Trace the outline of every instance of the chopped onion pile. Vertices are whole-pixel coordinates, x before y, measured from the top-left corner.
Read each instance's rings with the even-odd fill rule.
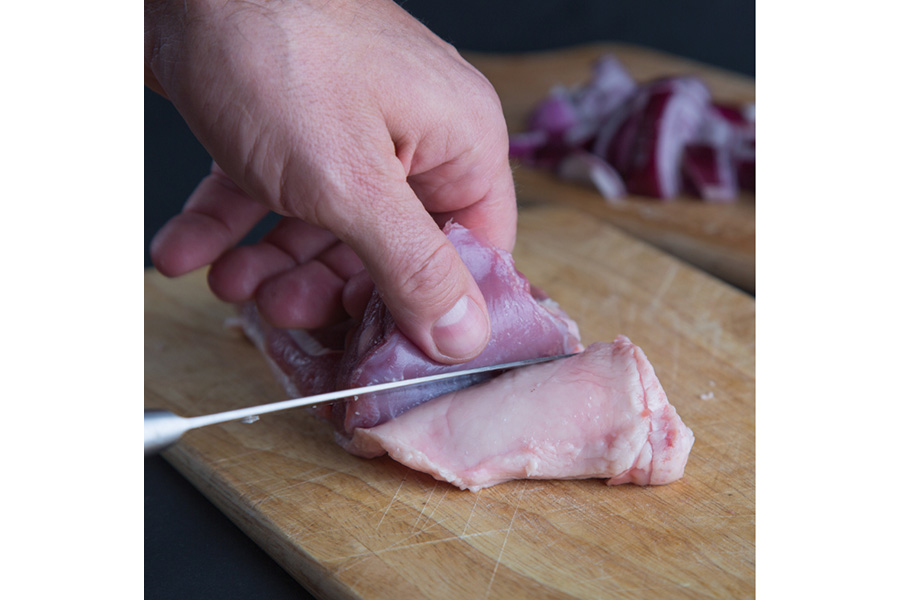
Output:
[[[638,85],[617,58],[607,56],[595,62],[589,82],[571,89],[557,86],[539,103],[530,116],[527,131],[510,137],[510,156],[531,166],[552,169],[564,180],[594,185],[607,200],[617,200],[627,193],[669,199],[683,192],[692,193],[709,202],[730,202],[736,200],[739,189],[755,190],[755,107],[751,104],[739,107],[714,103],[707,87],[700,79],[690,76],[666,77]]]

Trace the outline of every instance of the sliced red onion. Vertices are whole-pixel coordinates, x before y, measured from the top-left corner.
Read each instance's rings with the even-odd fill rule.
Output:
[[[755,103],[746,103],[742,108],[742,115],[745,121],[749,123],[755,123]]]
[[[747,122],[740,107],[732,105],[720,103],[712,103],[710,107],[711,111],[718,116],[730,123],[737,126],[744,126]]]
[[[651,81],[643,86],[647,94],[676,93],[691,96],[697,103],[707,105],[711,103],[711,95],[708,88],[699,78],[692,76],[679,76],[675,77],[666,77]]]
[[[740,128],[751,127],[755,125],[755,106],[752,102],[739,106],[721,103],[711,103],[711,110],[735,126]]]
[[[633,160],[633,155],[640,132],[653,124],[660,115],[658,115],[660,98],[676,95],[697,106],[700,114],[704,115],[703,108],[709,101],[709,92],[703,83],[694,77],[673,77],[655,80],[641,86],[628,100],[620,105],[602,124],[593,147],[593,151],[624,173],[630,170]],[[654,104],[655,108],[650,107],[651,100]]]
[[[579,121],[578,113],[567,90],[561,87],[556,87],[551,91],[549,96],[538,105],[531,115],[528,129],[544,131],[551,135],[562,135]]]
[[[626,193],[625,185],[619,173],[608,163],[596,155],[585,151],[576,151],[561,160],[557,167],[557,175],[567,181],[589,185],[593,185],[601,194],[605,198],[610,201],[620,200]]]
[[[727,147],[723,146],[699,143],[685,145],[682,163],[683,174],[690,188],[696,191],[703,200],[710,202],[732,202],[736,200],[738,190],[734,165]]]
[[[685,145],[696,137],[704,118],[709,99],[709,92],[699,80],[685,77],[666,80],[647,87],[648,98],[646,106],[641,113],[640,122],[631,148],[627,166],[621,168],[628,192],[668,199],[680,193],[682,156]]]
[[[738,144],[734,147],[732,153],[733,159],[737,173],[738,184],[740,188],[751,191],[755,191],[755,137],[751,138],[748,137],[740,140]]]
[[[740,189],[755,190],[755,107],[752,103],[739,106],[716,103],[710,106],[706,119],[700,129],[697,142],[711,144],[727,151],[734,179]]]
[[[593,64],[591,78],[584,84],[570,90],[560,86],[555,87],[530,115],[529,131],[510,137],[510,155],[532,166],[555,169],[561,178],[593,184],[607,199],[620,198],[626,192],[670,199],[680,192],[682,183],[708,201],[730,201],[736,197],[738,186],[752,190],[755,186],[755,106],[751,104],[740,106],[712,102],[709,90],[699,78],[689,76],[669,77],[638,85],[617,59],[607,55]]]
[[[570,151],[581,150],[594,141],[601,121],[633,93],[637,85],[618,60],[610,56],[595,62],[592,79],[572,92],[561,86],[554,87],[546,98],[533,111],[529,120],[529,131],[544,131],[548,137],[539,160],[543,165],[554,167],[558,161]]]
[[[592,77],[589,81],[574,92],[572,99],[582,121],[597,125],[633,94],[638,86],[632,77],[618,60],[610,55],[595,62],[592,67]]]
[[[638,131],[646,104],[649,98],[648,94],[638,93],[623,104],[606,119],[600,126],[593,148],[594,153],[608,162],[617,169],[621,171],[627,169],[630,162],[631,149]]]
[[[533,160],[538,150],[546,144],[549,136],[545,131],[537,130],[534,130],[510,135],[510,157],[528,162]]]
[[[730,150],[735,167],[738,184],[741,189],[755,191],[755,105],[749,103],[739,108],[733,107],[731,114],[735,135]]]
[[[585,148],[591,145],[596,137],[598,129],[598,124],[594,122],[586,120],[581,120],[568,130],[564,134],[562,141],[568,147],[574,149]]]
[[[511,153],[516,152],[519,158],[524,153],[528,153],[527,162],[533,166],[554,168],[559,161],[573,150],[582,147],[593,138],[594,131],[584,128],[584,123],[572,102],[570,93],[563,87],[558,86],[534,109],[529,122],[529,138],[522,135],[511,141]],[[530,151],[530,146],[542,138],[540,146]]]
[[[753,161],[743,161],[737,163],[736,167],[738,182],[740,188],[751,192],[755,191],[755,182],[756,178],[755,167],[755,160]]]
[[[703,118],[697,132],[695,142],[715,146],[730,148],[736,143],[738,134],[732,122],[725,117],[718,111],[712,109],[704,111]]]

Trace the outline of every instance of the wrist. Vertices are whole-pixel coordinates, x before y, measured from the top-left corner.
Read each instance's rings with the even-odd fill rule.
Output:
[[[182,36],[190,2],[186,0],[182,3],[165,0],[145,0],[144,7],[144,70],[145,86],[167,98],[161,75],[162,67],[165,62],[164,56],[171,53],[166,51],[166,47],[171,45],[173,40]]]
[[[144,61],[145,85],[164,96],[168,96],[166,88],[173,75],[172,70],[183,57],[179,55],[179,49],[183,47],[189,24],[193,27],[208,20],[228,0],[144,0]]]

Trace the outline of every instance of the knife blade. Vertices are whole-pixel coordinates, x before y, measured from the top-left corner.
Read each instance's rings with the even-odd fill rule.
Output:
[[[473,385],[487,379],[479,376],[493,372],[514,369],[529,365],[557,360],[576,355],[573,353],[511,362],[431,375],[405,380],[392,381],[298,398],[189,418],[181,417],[170,411],[161,409],[145,409],[144,418],[145,456],[157,453],[173,444],[190,430],[211,425],[238,420],[255,420],[261,415],[300,407],[333,402],[343,399],[387,390],[420,385],[442,380],[468,377],[473,380],[467,385]]]

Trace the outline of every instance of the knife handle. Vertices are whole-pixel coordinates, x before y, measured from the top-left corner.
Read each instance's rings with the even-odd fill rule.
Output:
[[[179,416],[167,410],[155,409],[145,409],[144,416],[144,427],[145,457],[159,452],[178,441],[184,433],[191,429],[187,419]]]

